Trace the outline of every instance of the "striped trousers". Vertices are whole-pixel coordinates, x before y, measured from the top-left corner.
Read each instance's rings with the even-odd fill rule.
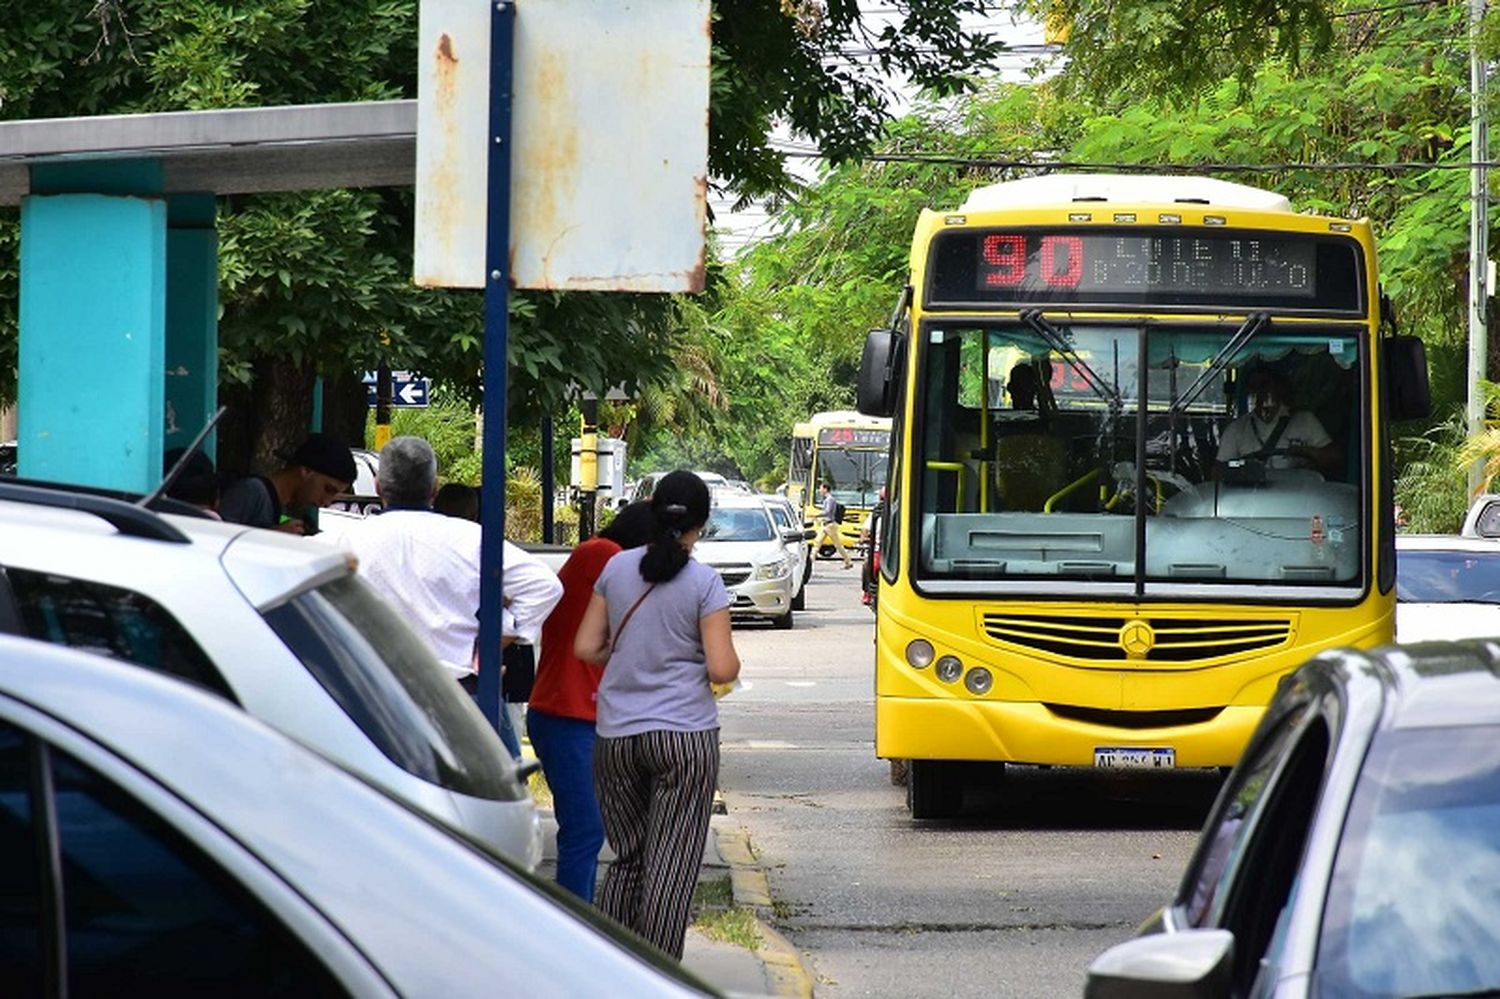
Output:
[[[718,729],[693,732],[659,730],[618,738],[596,738],[593,775],[606,835],[617,858],[608,868],[597,902],[602,911],[673,957],[681,960],[694,888],[700,872],[719,766]]]

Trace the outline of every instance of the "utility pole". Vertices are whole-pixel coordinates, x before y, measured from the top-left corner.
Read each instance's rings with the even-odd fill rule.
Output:
[[[1471,57],[1471,257],[1469,265],[1469,348],[1467,388],[1467,430],[1471,439],[1485,431],[1486,406],[1481,381],[1487,376],[1488,220],[1488,146],[1486,109],[1487,67],[1479,50],[1479,35],[1487,0],[1469,0]],[[1471,495],[1478,493],[1482,485],[1482,460],[1474,463],[1469,472],[1468,483]]]

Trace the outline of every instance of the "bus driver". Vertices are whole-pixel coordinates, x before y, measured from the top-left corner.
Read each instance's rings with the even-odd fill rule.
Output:
[[[1216,455],[1219,471],[1230,461],[1242,458],[1255,458],[1263,460],[1267,469],[1309,468],[1326,475],[1337,471],[1341,458],[1340,451],[1316,416],[1307,410],[1292,412],[1286,404],[1286,386],[1279,376],[1270,368],[1258,367],[1249,372],[1246,379],[1246,391],[1250,406],[1249,411],[1229,424],[1223,432]]]

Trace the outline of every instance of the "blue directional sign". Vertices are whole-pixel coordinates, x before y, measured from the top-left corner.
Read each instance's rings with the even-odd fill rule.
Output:
[[[392,393],[391,405],[396,408],[424,408],[429,405],[430,379],[416,376],[407,371],[393,371],[391,375]],[[376,376],[375,372],[365,372],[363,379],[367,392],[367,405],[372,408],[378,404]]]

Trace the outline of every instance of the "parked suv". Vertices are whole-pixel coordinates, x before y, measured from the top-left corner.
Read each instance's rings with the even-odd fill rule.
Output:
[[[715,496],[709,519],[693,554],[698,560],[713,567],[721,576],[733,599],[730,609],[733,617],[769,618],[778,629],[790,629],[793,625],[792,601],[798,584],[791,557],[786,550],[786,542],[792,540],[793,533],[776,528],[764,503],[756,496],[725,493]],[[797,540],[803,536],[800,530],[794,533]]]
[[[87,650],[173,676],[215,693],[422,811],[532,869],[540,860],[540,824],[522,774],[478,710],[399,615],[360,580],[346,555],[317,541],[200,518],[159,514],[127,502],[57,487],[0,483],[0,631]]]

